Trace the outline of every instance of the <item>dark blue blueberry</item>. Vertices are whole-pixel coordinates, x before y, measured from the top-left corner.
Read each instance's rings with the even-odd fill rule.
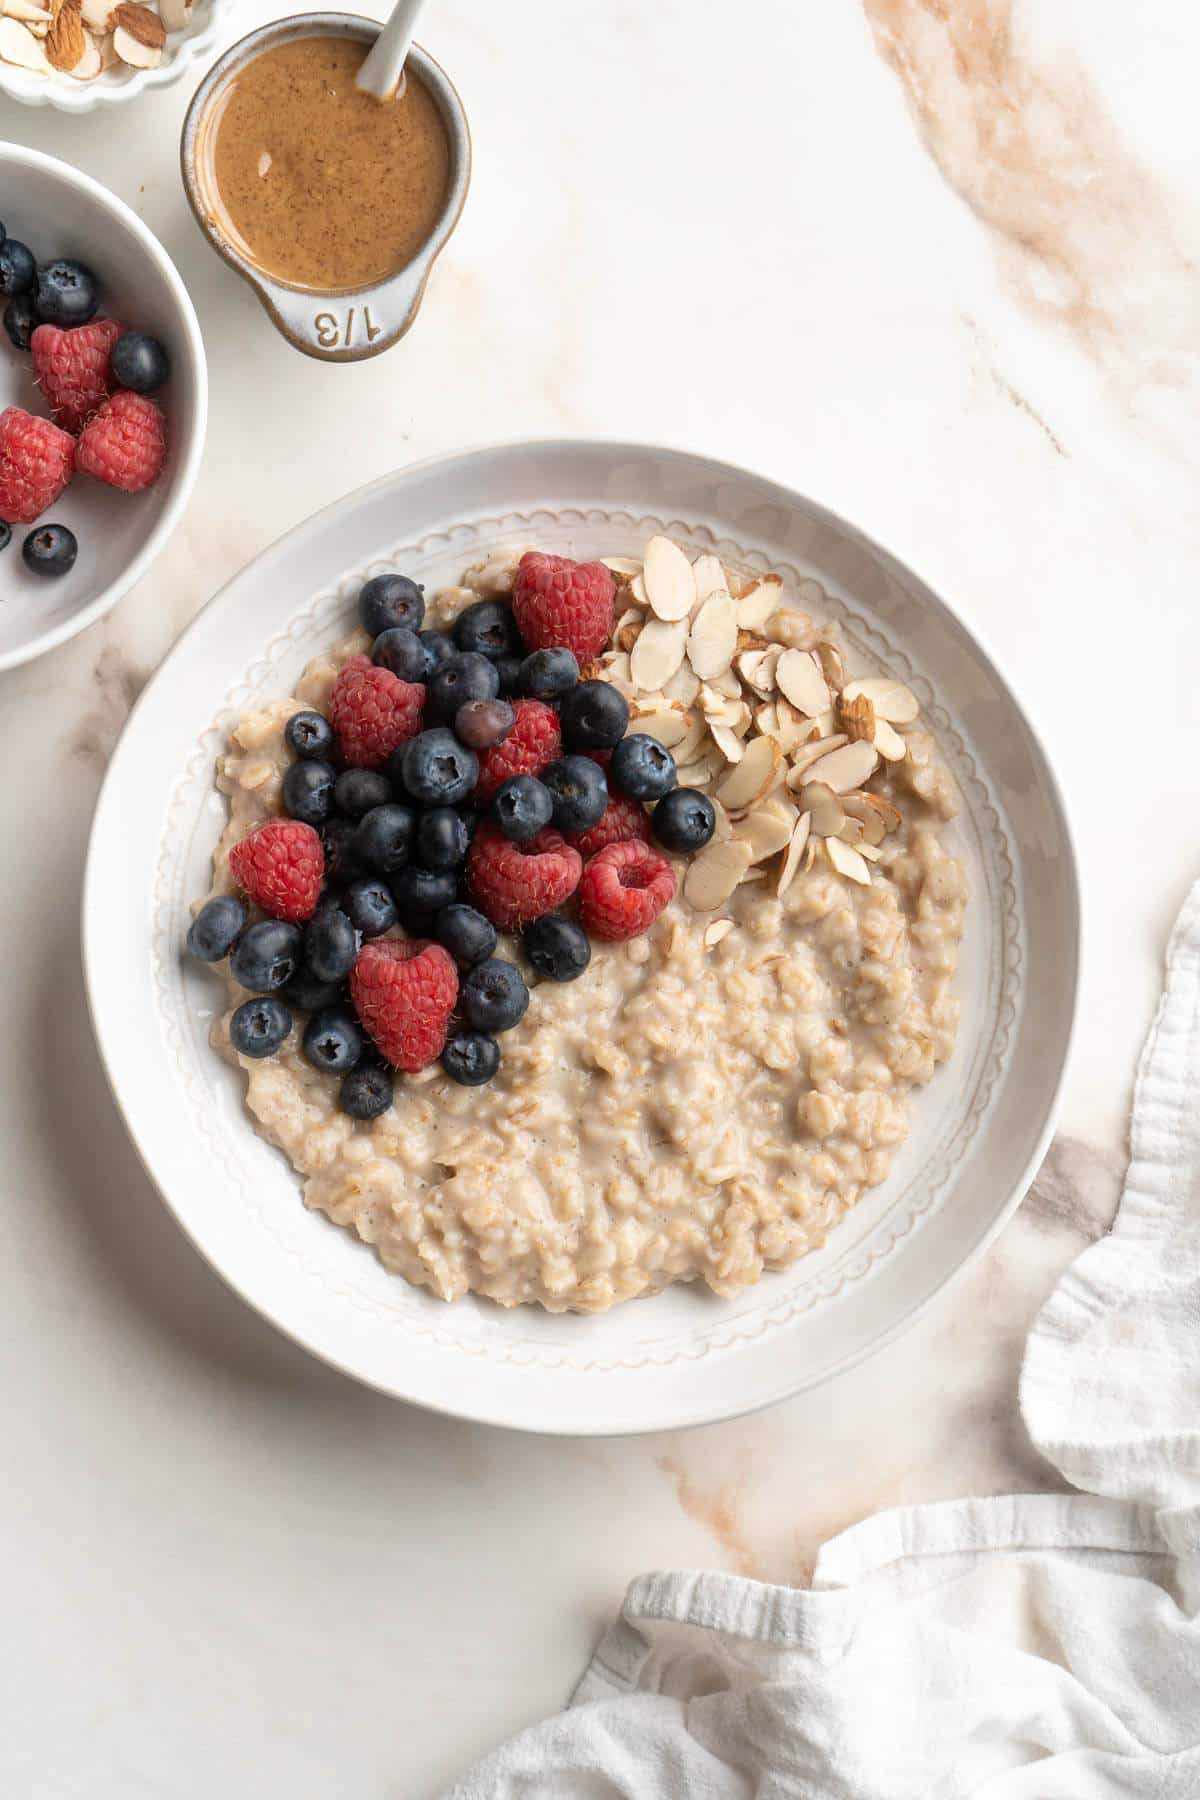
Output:
[[[553,801],[549,791],[539,779],[530,775],[517,775],[503,782],[492,801],[491,815],[505,836],[515,842],[527,842],[550,823],[553,812]]]
[[[245,904],[235,896],[220,896],[209,900],[196,915],[188,931],[186,941],[189,952],[200,960],[209,963],[219,961],[229,954],[247,921],[248,913]]]
[[[472,1027],[481,1031],[498,1032],[513,1028],[525,1014],[529,1003],[529,992],[521,971],[514,963],[498,958],[489,958],[471,969],[462,982],[459,995],[459,1011]]]
[[[398,871],[392,881],[392,891],[401,926],[412,935],[424,935],[428,933],[437,915],[456,900],[458,891],[457,873],[450,871],[433,871],[410,866]]]
[[[622,739],[628,724],[629,712],[628,703],[619,691],[609,683],[598,680],[582,681],[563,698],[560,708],[560,723],[564,748],[571,751],[611,748]]]
[[[541,976],[559,982],[569,982],[581,975],[591,960],[591,947],[587,934],[579,924],[561,914],[547,914],[526,926],[522,935],[525,951],[534,970]]]
[[[373,809],[389,802],[392,797],[392,785],[387,776],[377,771],[354,768],[342,772],[337,779],[334,790],[334,803],[338,812],[348,819],[358,821]]]
[[[32,253],[23,242],[9,238],[0,247],[0,294],[11,296],[26,294],[33,290],[36,278],[36,264]]]
[[[67,328],[86,324],[97,312],[100,299],[100,283],[92,270],[82,263],[71,259],[58,259],[40,267],[37,272],[35,292],[35,306],[40,321]]]
[[[433,937],[451,953],[460,968],[468,968],[492,956],[497,944],[497,931],[485,916],[469,905],[456,902],[445,907],[437,916],[433,923]]]
[[[633,798],[645,801],[655,800],[670,792],[677,784],[676,764],[670,750],[649,734],[635,733],[622,739],[613,750],[608,772],[611,785]]]
[[[551,702],[560,699],[579,683],[579,665],[573,652],[565,648],[547,648],[535,651],[525,658],[520,668],[520,688],[522,693],[545,702]]]
[[[465,608],[454,621],[453,632],[455,643],[462,653],[479,653],[493,660],[519,653],[521,646],[520,638],[511,609],[506,603],[490,600],[481,600]]]
[[[286,725],[284,735],[286,743],[296,756],[302,759],[315,758],[327,758],[334,747],[334,731],[324,714],[308,708],[292,715]]]
[[[359,877],[365,872],[357,853],[357,826],[348,819],[335,817],[326,822],[320,829],[324,855],[326,879],[331,883],[340,885]]]
[[[498,694],[499,679],[494,666],[486,657],[473,653],[459,655],[445,664],[430,676],[426,685],[425,717],[434,725],[450,724],[462,706],[470,701],[494,699]]]
[[[270,993],[278,990],[291,980],[301,966],[302,934],[299,926],[280,920],[264,920],[251,925],[241,935],[231,955],[230,966],[235,981],[255,993]]]
[[[478,778],[478,759],[473,751],[459,743],[448,729],[431,729],[420,733],[402,748],[401,763],[403,784],[409,795],[424,805],[456,805],[472,792]]]
[[[321,982],[307,969],[301,968],[281,991],[283,998],[294,1008],[306,1013],[316,1013],[343,1002],[343,982]]]
[[[500,683],[499,693],[502,698],[511,699],[519,694],[522,663],[522,659],[516,656],[506,656],[494,660]]]
[[[511,732],[515,723],[515,711],[509,701],[498,699],[469,701],[460,707],[454,718],[453,729],[458,740],[473,750],[489,748],[503,741]]]
[[[384,631],[375,641],[372,647],[372,661],[407,682],[420,683],[425,680],[428,669],[428,658],[426,649],[415,631],[408,627],[401,626]]]
[[[413,859],[420,866],[429,870],[445,870],[457,868],[464,862],[469,845],[470,837],[465,820],[453,807],[435,807],[423,813],[418,820]]]
[[[457,1031],[448,1039],[441,1057],[443,1069],[455,1082],[465,1086],[478,1086],[486,1083],[494,1077],[499,1067],[501,1056],[500,1049],[494,1037],[480,1031]]]
[[[458,653],[451,638],[441,631],[430,629],[419,631],[418,636],[426,652],[426,680],[438,669],[457,657]]]
[[[689,854],[699,850],[709,843],[715,833],[716,813],[712,801],[705,795],[689,788],[675,788],[661,799],[653,809],[651,819],[653,833],[665,850],[678,854]]]
[[[374,1062],[363,1062],[346,1076],[340,1086],[339,1105],[344,1113],[357,1120],[369,1121],[383,1114],[392,1104],[394,1088],[392,1073]]]
[[[38,322],[30,297],[26,295],[19,295],[10,300],[4,311],[3,323],[10,340],[16,350],[23,353],[30,352],[32,334]]]
[[[567,755],[554,761],[541,770],[539,779],[550,793],[553,808],[552,821],[557,829],[564,832],[583,832],[595,825],[604,814],[608,801],[607,781],[603,770],[587,756]]]
[[[145,333],[130,330],[119,337],[111,353],[111,366],[113,374],[119,386],[141,394],[152,394],[158,391],[169,378],[170,368],[167,352],[159,341]]]
[[[389,803],[374,808],[365,814],[359,824],[356,839],[356,852],[363,865],[382,874],[389,874],[403,867],[410,858],[416,823],[416,815],[412,808],[398,803]]]
[[[353,882],[345,891],[342,900],[342,908],[355,928],[365,940],[383,935],[397,923],[397,911],[391,892],[383,880],[375,876]]]
[[[334,808],[334,792],[337,772],[330,763],[314,759],[295,761],[285,771],[282,782],[282,800],[285,809],[290,816],[317,828],[331,818]]]
[[[11,541],[12,535],[11,526],[5,521],[0,520],[0,551],[7,549]]]
[[[78,553],[77,539],[69,528],[55,523],[38,526],[26,536],[22,548],[23,559],[30,572],[43,577],[57,579],[69,573],[75,564]]]
[[[358,605],[360,620],[370,637],[376,639],[387,631],[401,626],[419,632],[423,622],[425,610],[424,589],[403,575],[386,574],[370,579],[359,592]]]
[[[288,1008],[275,998],[257,997],[241,1004],[233,1013],[230,1022],[230,1036],[234,1049],[241,1054],[257,1059],[271,1055],[280,1048],[292,1029],[292,1016]]]
[[[324,983],[340,983],[348,977],[357,959],[359,944],[358,934],[348,914],[339,907],[320,908],[304,930],[304,961],[306,970],[316,981]]]
[[[364,1037],[361,1027],[348,1009],[331,1008],[318,1013],[310,1019],[302,1037],[302,1051],[308,1061],[320,1071],[332,1074],[346,1074],[356,1066],[363,1053]]]

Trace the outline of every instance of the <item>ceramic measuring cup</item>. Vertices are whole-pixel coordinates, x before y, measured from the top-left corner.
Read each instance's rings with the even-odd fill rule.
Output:
[[[449,147],[449,175],[444,203],[429,237],[406,265],[375,283],[354,289],[316,290],[283,280],[256,265],[231,236],[223,221],[211,169],[212,142],[222,98],[237,75],[254,57],[281,44],[308,37],[341,37],[369,44],[379,35],[379,23],[353,14],[314,13],[285,18],[247,35],[221,57],[197,90],[185,118],[181,146],[183,183],[198,224],[218,254],[254,289],[273,323],[286,339],[305,354],[330,362],[353,362],[375,356],[391,347],[408,331],[418,313],[431,269],[455,229],[468,191],[471,168],[471,142],[465,111],[458,93],[440,65],[417,45],[411,46],[407,66],[432,95],[445,125]]]

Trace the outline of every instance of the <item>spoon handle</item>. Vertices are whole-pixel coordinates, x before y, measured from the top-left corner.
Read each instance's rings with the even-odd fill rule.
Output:
[[[356,86],[382,100],[392,96],[400,83],[418,19],[425,0],[397,0],[397,4],[363,63],[356,79]]]

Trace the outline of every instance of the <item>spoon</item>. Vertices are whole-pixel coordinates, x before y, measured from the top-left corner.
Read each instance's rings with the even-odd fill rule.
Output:
[[[394,9],[360,68],[356,80],[357,87],[382,101],[395,97],[404,77],[404,67],[424,0],[398,0]]]

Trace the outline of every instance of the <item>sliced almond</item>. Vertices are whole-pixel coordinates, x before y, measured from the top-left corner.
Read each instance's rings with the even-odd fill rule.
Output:
[[[778,737],[785,756],[789,756],[803,745],[820,735],[815,720],[808,719],[799,713],[786,699],[780,698],[775,707],[777,726],[774,734]]]
[[[743,651],[736,660],[736,667],[742,679],[757,694],[766,699],[771,698],[775,691],[775,672],[782,653],[781,646],[771,645],[761,650]]]
[[[631,678],[636,688],[650,692],[661,691],[683,662],[688,636],[687,622],[670,623],[649,617],[633,645],[630,657]]]
[[[0,59],[10,64],[49,76],[53,71],[42,45],[29,29],[15,18],[3,17],[0,21]]]
[[[816,660],[809,652],[789,648],[780,656],[775,672],[776,684],[787,700],[808,717],[817,717],[827,710],[831,703],[830,691]]]
[[[84,47],[79,60],[68,72],[73,79],[86,81],[96,78],[102,71],[104,65],[102,52],[94,36],[90,32],[84,31]]]
[[[772,574],[763,577],[753,583],[737,600],[737,621],[740,629],[758,631],[779,607],[782,588],[782,578]]]
[[[124,0],[113,10],[112,19],[113,31],[120,30],[145,50],[161,49],[165,46],[166,31],[162,20],[156,12],[138,0]]]
[[[727,842],[733,837],[733,824],[720,801],[713,797],[709,797],[714,810],[715,820],[714,836],[711,841],[720,842]]]
[[[809,840],[811,825],[811,816],[804,812],[797,820],[780,870],[776,888],[777,895],[782,896],[791,885],[799,866],[801,857]]]
[[[726,917],[711,922],[705,929],[703,936],[705,947],[712,948],[717,945],[735,929],[735,921]]]
[[[873,739],[874,746],[888,762],[903,761],[907,754],[907,745],[904,739],[888,721],[877,719]]]
[[[847,699],[844,693],[838,699],[837,714],[841,727],[852,741],[874,741],[877,717],[869,699],[862,695]]]
[[[647,543],[642,579],[650,608],[658,618],[670,622],[678,621],[689,616],[696,601],[696,586],[692,566],[683,552],[673,541],[663,535],[656,535]]]
[[[619,651],[613,651],[605,654],[599,661],[602,672],[601,678],[615,685],[632,686],[632,681],[629,655]]]
[[[862,793],[851,792],[841,796],[841,804],[845,813],[859,822],[863,828],[863,836],[866,843],[874,846],[881,843],[885,834],[883,818],[870,803],[870,797]]]
[[[885,835],[897,830],[902,822],[902,815],[892,802],[884,797],[873,793],[866,793],[861,796],[866,803],[881,819]]]
[[[685,900],[698,912],[714,911],[727,900],[750,867],[753,860],[751,847],[743,841],[733,838],[726,842],[711,842],[691,861],[684,879],[683,892]]]
[[[838,838],[834,837],[825,839],[825,847],[833,867],[842,875],[860,885],[870,885],[871,877],[869,865],[855,848],[843,842]]]
[[[54,14],[51,8],[37,3],[37,0],[0,0],[0,16],[8,16],[48,31],[54,19]]]
[[[113,33],[112,42],[118,57],[128,66],[140,69],[150,69],[158,66],[163,58],[163,48],[151,46],[136,38],[122,26],[118,26]]]
[[[878,765],[878,754],[873,745],[861,741],[847,744],[826,754],[810,766],[809,777],[810,781],[823,781],[838,794],[860,787]]]
[[[641,574],[642,564],[635,559],[622,557],[604,557],[599,560],[615,575],[626,577],[631,581]],[[167,9],[172,0],[160,0],[162,15],[166,24],[168,16]],[[168,24],[168,30],[175,28]]]
[[[713,780],[724,773],[728,766],[715,744],[709,742],[706,749],[702,751],[693,762],[677,765],[677,781],[680,786],[692,788],[708,786]]]
[[[674,749],[686,738],[693,724],[692,716],[681,709],[664,708],[648,709],[635,704],[631,710],[631,720],[636,731],[650,735],[666,747]]]
[[[705,554],[698,557],[692,568],[693,579],[697,607],[715,593],[729,590],[729,585],[724,568],[717,557],[711,554]]]
[[[799,791],[799,803],[802,810],[808,812],[811,818],[811,828],[819,836],[836,836],[844,824],[846,815],[838,797],[825,782],[808,782]]]
[[[729,812],[738,812],[752,807],[770,792],[784,761],[782,753],[776,739],[760,736],[750,740],[740,761],[716,790],[717,797]]]
[[[817,644],[815,650],[818,662],[827,681],[832,688],[840,690],[844,687],[845,677],[844,661],[838,646],[828,639],[820,639]]]
[[[101,36],[106,36],[110,32],[112,15],[115,5],[115,0],[82,0],[82,17],[84,25],[90,30]]]
[[[731,764],[737,764],[742,760],[745,752],[745,745],[742,739],[736,735],[729,725],[710,719],[709,728],[713,741],[726,761]]]
[[[810,649],[813,629],[812,622],[808,616],[789,607],[782,607],[775,611],[761,628],[765,636],[771,641],[785,647],[805,650]]]
[[[770,703],[757,708],[754,715],[755,727],[760,734],[776,737],[780,736],[778,711],[775,703]]]
[[[783,850],[789,843],[792,836],[795,818],[794,810],[785,815],[768,806],[761,806],[753,809],[735,825],[734,838],[748,844],[752,847],[754,864],[763,861]]]
[[[861,820],[845,815],[840,830],[834,834],[843,842],[859,849],[864,842],[865,828]]]
[[[856,846],[859,856],[876,864],[881,860],[881,853],[880,848],[864,841]]]
[[[791,770],[787,778],[788,787],[796,791],[810,777],[808,771],[819,760],[849,742],[842,733],[814,739],[793,753],[791,759]]]
[[[630,654],[642,633],[646,621],[638,608],[629,608],[622,616],[613,634],[613,642],[617,650]]]
[[[919,703],[910,688],[888,677],[856,680],[846,685],[843,695],[849,699],[864,697],[870,700],[878,717],[892,724],[906,724],[915,721],[919,713]]]
[[[665,685],[663,691],[664,698],[674,703],[679,703],[689,709],[694,703],[698,695],[700,684],[699,680],[685,661]]]
[[[159,0],[159,11],[165,27],[168,32],[186,29],[191,20],[193,8],[193,0]]]
[[[695,674],[703,680],[710,680],[722,676],[729,670],[736,647],[737,631],[735,605],[727,590],[722,589],[710,595],[703,603],[693,619],[687,641],[688,659]]]

